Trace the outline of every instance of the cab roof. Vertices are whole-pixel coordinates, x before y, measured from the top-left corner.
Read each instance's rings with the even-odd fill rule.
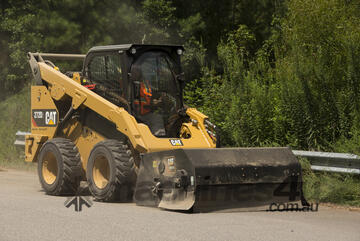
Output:
[[[179,45],[159,45],[141,44],[123,44],[119,45],[115,45],[97,46],[93,47],[89,49],[88,54],[92,52],[97,52],[116,51],[122,51],[120,50],[126,51],[133,47],[138,48],[144,48],[142,47],[149,48],[174,48],[178,49],[179,48],[183,50],[184,50],[183,46]]]

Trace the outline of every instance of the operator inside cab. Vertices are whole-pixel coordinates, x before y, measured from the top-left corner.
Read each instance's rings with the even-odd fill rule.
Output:
[[[175,63],[170,59],[168,55],[162,52],[147,52],[140,56],[133,65],[131,71],[136,88],[135,88],[134,111],[138,120],[149,126],[150,130],[155,136],[164,137],[167,135],[166,126],[171,116],[176,115],[176,110],[180,104],[180,100],[178,94],[180,90],[175,78]]]

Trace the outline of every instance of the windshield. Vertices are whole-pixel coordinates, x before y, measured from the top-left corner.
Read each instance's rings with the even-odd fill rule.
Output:
[[[166,53],[160,52],[147,52],[137,59],[131,68],[131,72],[135,87],[135,92],[134,109],[137,116],[141,121],[148,125],[153,134],[157,136],[166,136],[166,126],[169,122],[170,117],[176,114],[181,104],[179,96],[180,91],[179,86],[175,78],[176,64]]]

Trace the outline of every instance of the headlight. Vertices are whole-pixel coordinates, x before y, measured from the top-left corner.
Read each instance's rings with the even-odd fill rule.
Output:
[[[216,142],[216,137],[217,139],[216,132],[216,126],[207,119],[204,120],[204,125],[208,134],[213,141]]]
[[[183,54],[183,50],[181,49],[177,49],[177,53],[178,55],[182,55]]]

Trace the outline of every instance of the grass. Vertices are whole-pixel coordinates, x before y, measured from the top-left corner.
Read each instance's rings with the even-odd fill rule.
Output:
[[[332,203],[349,206],[356,206],[360,207],[360,175],[350,174],[346,174],[323,172],[313,172],[310,167],[310,162],[305,159],[301,159],[300,162],[302,164],[303,172],[303,179],[304,183],[303,186],[304,194],[306,199],[311,202]]]
[[[4,171],[8,169],[15,169],[29,171],[33,172],[36,171],[37,167],[37,163],[29,163],[24,161],[24,158],[20,158],[16,161],[8,161],[0,160],[0,171]]]
[[[0,102],[0,168],[3,169],[12,168],[28,170],[34,170],[36,166],[32,163],[24,163],[24,149],[14,146],[15,137],[15,133],[19,130],[24,131],[30,131],[30,86],[26,86],[23,90],[5,100]]]

